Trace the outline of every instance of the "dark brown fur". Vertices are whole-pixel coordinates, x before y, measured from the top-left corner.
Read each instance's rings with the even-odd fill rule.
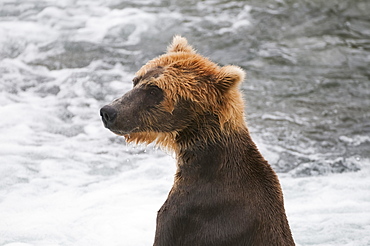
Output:
[[[243,104],[237,86],[245,77],[241,69],[231,66],[221,68],[207,59],[200,56],[187,44],[186,40],[180,37],[175,37],[173,43],[169,48],[168,53],[151,61],[140,70],[134,80],[134,89],[101,110],[105,126],[117,134],[126,136],[127,141],[150,143],[154,141],[164,147],[175,151],[177,158],[177,170],[173,186],[166,201],[158,213],[154,246],[224,246],[228,245],[275,246],[287,246],[294,245],[284,208],[283,196],[277,176],[270,166],[260,153],[251,138],[243,118]]]

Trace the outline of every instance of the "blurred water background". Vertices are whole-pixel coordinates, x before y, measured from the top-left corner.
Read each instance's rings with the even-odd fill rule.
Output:
[[[261,150],[293,195],[285,194],[292,201],[293,232],[297,232],[297,242],[303,245],[370,245],[365,231],[370,229],[369,204],[369,182],[363,183],[367,176],[370,156],[370,0],[300,0],[258,0],[240,1],[210,0],[201,1],[107,0],[0,0],[0,245],[148,245],[154,230],[155,211],[165,199],[175,168],[173,159],[155,148],[127,146],[123,140],[104,129],[99,117],[99,108],[130,89],[134,73],[150,59],[164,52],[173,35],[178,34],[185,36],[198,51],[221,65],[236,64],[247,70],[247,79],[242,86],[247,106],[247,121],[253,136]],[[342,179],[347,181],[361,214],[343,227],[350,235],[347,241],[330,241],[330,236],[314,240],[308,235],[316,235],[317,231],[331,233],[337,240],[341,235],[341,230],[334,232],[341,222],[325,224],[332,216],[325,217],[319,224],[315,218],[304,227],[300,222],[303,211],[293,207],[306,200],[298,194],[319,190],[310,186],[317,182],[327,187],[324,197],[339,188],[334,183]],[[353,211],[353,207],[346,203],[336,212]],[[326,213],[338,200],[328,200],[328,209],[317,213]],[[129,233],[122,244],[122,235],[115,226]],[[348,173],[348,175],[317,178],[334,173]],[[293,188],[289,186],[297,184],[307,188]],[[321,231],[314,227],[315,223],[322,225]],[[111,223],[106,223],[113,216],[118,218]],[[126,214],[118,206],[126,206]],[[361,187],[363,193],[358,193],[356,186]],[[360,240],[354,235],[360,230]],[[362,180],[357,183],[352,178]],[[340,188],[346,190],[344,183]]]

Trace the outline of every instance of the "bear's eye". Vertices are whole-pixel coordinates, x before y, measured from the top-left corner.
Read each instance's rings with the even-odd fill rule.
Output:
[[[150,85],[149,87],[148,85],[148,91],[150,95],[155,96],[156,96],[162,93],[162,91],[159,87],[154,85]]]
[[[148,85],[144,87],[143,90],[144,91],[146,96],[144,100],[146,108],[149,109],[157,108],[158,104],[159,105],[164,98],[164,93],[162,89],[157,86],[153,85]]]
[[[133,78],[132,82],[133,80],[133,86],[135,87],[141,79],[141,76],[139,76],[134,78]]]

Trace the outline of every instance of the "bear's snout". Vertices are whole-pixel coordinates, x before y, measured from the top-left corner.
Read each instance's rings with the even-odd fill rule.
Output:
[[[102,108],[101,107],[100,114],[105,127],[108,128],[113,124],[117,116],[117,111],[114,107],[107,105]]]

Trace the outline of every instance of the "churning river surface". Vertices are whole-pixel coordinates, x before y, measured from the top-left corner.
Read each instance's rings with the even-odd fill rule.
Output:
[[[231,64],[239,65],[247,71],[247,78],[242,87],[246,103],[246,118],[253,137],[264,155],[280,176],[285,194],[287,211],[294,237],[298,245],[370,245],[370,111],[370,1],[366,0],[258,0],[242,1],[208,0],[203,1],[105,0],[0,0],[0,245],[14,246],[63,245],[150,245],[153,240],[156,211],[164,201],[171,186],[175,166],[173,158],[152,146],[138,147],[126,145],[123,139],[104,129],[99,116],[100,107],[118,97],[131,88],[133,74],[147,61],[164,52],[173,35],[182,34],[203,55],[222,65]]]

